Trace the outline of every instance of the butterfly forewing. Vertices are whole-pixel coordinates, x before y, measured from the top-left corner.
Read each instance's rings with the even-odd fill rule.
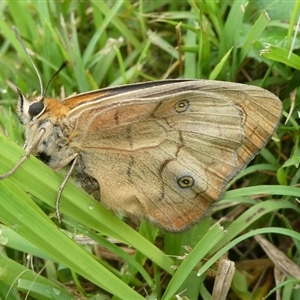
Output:
[[[69,147],[79,149],[81,162],[80,167],[84,166],[84,170],[77,170],[81,181],[88,175],[99,183],[101,201],[109,208],[122,213],[138,215],[170,231],[181,231],[205,216],[213,203],[221,198],[229,181],[246,166],[249,161],[256,155],[272,136],[281,115],[281,104],[277,97],[265,90],[254,87],[237,84],[200,80],[190,81],[169,81],[140,85],[130,85],[123,89],[105,89],[105,95],[88,101],[77,101],[79,96],[75,96],[77,104],[69,114],[76,122],[75,129],[71,136]],[[72,97],[65,101],[72,101]]]

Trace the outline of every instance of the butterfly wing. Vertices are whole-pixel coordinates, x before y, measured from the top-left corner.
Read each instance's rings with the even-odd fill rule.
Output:
[[[145,218],[169,231],[181,231],[205,216],[213,203],[222,197],[229,181],[242,170],[269,140],[277,126],[281,113],[281,102],[272,94],[259,88],[235,84],[198,80],[200,81],[187,81],[148,87],[144,89],[129,91],[109,97],[93,108],[82,111],[77,119],[77,128],[74,135],[74,141],[79,146],[81,158],[85,167],[84,172],[98,181],[101,201],[112,210]]]

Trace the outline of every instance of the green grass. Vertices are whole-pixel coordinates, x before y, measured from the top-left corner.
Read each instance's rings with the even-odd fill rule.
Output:
[[[299,165],[300,159],[298,113],[300,103],[298,90],[292,93],[299,84],[299,39],[293,37],[299,13],[299,2],[251,1],[246,7],[242,1],[78,1],[0,1],[0,38],[0,174],[4,173],[17,163],[23,153],[22,128],[16,116],[16,93],[9,87],[13,84],[29,95],[39,90],[38,80],[11,27],[15,25],[31,53],[45,84],[65,60],[69,65],[54,80],[46,94],[60,96],[62,92],[67,95],[108,86],[168,78],[195,78],[225,80],[261,86],[272,91],[283,101],[284,109],[282,121],[272,141],[230,185],[224,199],[214,207],[212,215],[185,233],[175,234],[163,232],[143,221],[126,220],[114,215],[69,181],[64,191],[60,207],[64,222],[57,225],[53,207],[58,188],[65,174],[55,172],[33,157],[27,160],[13,176],[0,182],[0,299],[24,299],[54,299],[176,299],[211,299],[213,278],[208,274],[217,269],[219,257],[227,254],[237,267],[227,299],[274,299],[276,285],[273,276],[274,265],[265,263],[266,254],[252,236],[262,234],[299,266],[300,249],[299,218]],[[293,277],[287,277],[281,287],[282,299],[300,299],[300,292],[294,288]],[[97,245],[87,243],[83,245],[78,242],[80,236],[90,237]],[[294,51],[288,59],[290,48]]]

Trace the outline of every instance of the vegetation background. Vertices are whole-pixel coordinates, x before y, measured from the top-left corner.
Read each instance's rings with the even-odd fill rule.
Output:
[[[145,222],[124,219],[109,212],[70,182],[63,193],[61,207],[64,223],[58,226],[53,210],[57,189],[64,178],[31,156],[12,177],[0,182],[0,298],[9,300],[26,299],[212,299],[212,291],[220,256],[235,262],[236,268],[228,295],[223,299],[276,299],[300,299],[300,290],[295,289],[295,283],[300,281],[299,269],[300,255],[299,182],[300,170],[298,110],[300,102],[298,89],[300,64],[298,31],[299,1],[153,1],[6,1],[0,1],[0,111],[0,175],[10,169],[22,156],[23,135],[16,114],[16,93],[11,87],[16,84],[26,95],[39,90],[39,82],[11,27],[17,27],[46,84],[64,60],[70,63],[55,79],[48,91],[48,95],[61,96],[115,85],[169,78],[197,78],[238,82],[260,86],[270,90],[282,99],[284,107],[282,122],[273,140],[230,185],[224,199],[214,208],[212,216],[187,232],[180,234],[165,233]],[[261,233],[274,245],[261,248],[262,240],[254,237]],[[275,282],[279,273],[284,273],[281,284]]]

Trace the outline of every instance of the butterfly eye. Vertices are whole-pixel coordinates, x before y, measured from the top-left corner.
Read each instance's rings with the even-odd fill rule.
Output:
[[[174,108],[176,112],[180,113],[184,112],[188,109],[189,105],[189,101],[185,99],[183,100],[181,100],[175,104]]]
[[[179,178],[177,182],[178,182],[178,184],[181,188],[185,188],[192,187],[194,184],[194,179],[190,176],[184,176],[180,178]]]
[[[28,112],[31,117],[34,117],[40,114],[44,109],[44,103],[40,101],[36,102],[34,102],[34,103],[30,105]]]

